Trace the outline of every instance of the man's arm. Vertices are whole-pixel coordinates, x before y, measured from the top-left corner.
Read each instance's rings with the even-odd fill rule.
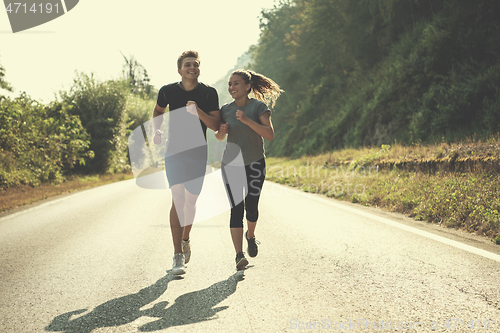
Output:
[[[165,113],[166,107],[164,108],[161,107],[157,104],[156,103],[153,113],[153,124],[154,136],[153,140],[155,144],[160,144],[161,142],[161,133],[160,129],[163,122],[163,114]]]
[[[215,137],[216,137],[218,141],[223,141],[225,138],[228,132],[228,124],[226,123],[224,123],[220,125],[220,127],[216,133],[215,131]]]
[[[214,132],[218,130],[220,126],[221,122],[221,117],[220,112],[221,111],[217,110],[216,111],[212,111],[207,114],[206,113],[202,111],[201,114],[200,119],[206,124],[208,128],[212,129]]]
[[[198,117],[204,122],[206,126],[214,131],[214,132],[218,130],[221,123],[221,121],[220,110],[218,110],[210,111],[208,114],[201,110],[196,103],[197,102],[192,101],[188,101],[187,106],[194,104],[195,105]]]

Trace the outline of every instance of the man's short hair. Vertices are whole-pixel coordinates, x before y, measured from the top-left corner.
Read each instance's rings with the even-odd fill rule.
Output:
[[[182,65],[182,62],[185,58],[192,57],[197,59],[199,63],[200,62],[198,52],[190,50],[191,51],[184,51],[179,57],[177,63],[178,69],[181,69]]]

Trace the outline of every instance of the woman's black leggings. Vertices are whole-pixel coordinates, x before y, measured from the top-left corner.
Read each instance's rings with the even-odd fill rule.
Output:
[[[246,212],[246,219],[251,222],[257,222],[259,214],[258,209],[258,204],[265,177],[266,171],[265,159],[263,158],[245,166],[246,176],[247,180],[246,185],[246,192],[247,194],[244,200],[232,207],[230,217],[230,228],[243,228],[243,220],[245,210]],[[238,193],[242,193],[243,189]],[[229,192],[228,196],[232,196]],[[233,203],[234,201],[230,198]]]

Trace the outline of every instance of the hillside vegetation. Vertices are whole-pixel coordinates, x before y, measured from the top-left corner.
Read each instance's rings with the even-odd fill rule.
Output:
[[[408,0],[288,0],[262,13],[260,42],[251,49],[251,63],[247,66],[272,78],[285,90],[273,110],[273,122],[276,134],[273,140],[265,143],[269,169],[268,179],[315,193],[404,213],[411,217],[492,237],[500,244],[500,219],[499,182],[500,160],[498,136],[500,132],[500,2],[492,0]]]
[[[473,136],[485,138],[500,131],[500,2],[493,0],[334,0],[289,0],[262,14],[260,42],[252,50],[251,69],[269,76],[281,85],[286,93],[278,99],[273,115],[273,122],[277,134],[274,140],[267,143],[267,154],[274,156],[299,156],[326,152],[337,149],[398,143],[402,144],[452,142]]]
[[[216,82],[212,86],[217,90],[219,99],[219,105],[221,106],[227,103],[231,103],[233,99],[228,92],[228,83],[230,74],[234,71],[238,69],[243,69],[248,67],[250,59],[250,50],[241,55],[238,59],[234,67],[230,70],[224,75]]]
[[[98,81],[93,74],[78,73],[69,91],[60,91],[58,99],[46,105],[37,102],[24,93],[15,98],[9,98],[1,95],[1,89],[12,90],[5,78],[5,69],[0,66],[0,194],[12,187],[25,189],[25,186],[36,187],[45,184],[57,185],[75,176],[100,175],[130,172],[127,138],[131,130],[150,119],[155,104],[157,91],[150,85],[146,70],[132,57],[125,58],[123,77],[116,80]]]
[[[311,192],[400,212],[415,218],[469,231],[500,240],[499,172],[500,168],[500,2],[496,0],[282,0],[273,9],[262,11],[260,41],[239,58],[235,68],[247,67],[274,79],[286,91],[278,100],[272,114],[276,135],[272,141],[265,141],[268,158],[268,179]],[[92,74],[78,73],[70,90],[59,93],[59,99],[45,106],[24,94],[14,99],[1,97],[2,90],[13,90],[5,78],[6,69],[0,66],[0,194],[2,202],[12,202],[1,209],[23,204],[20,200],[30,188],[48,184],[56,185],[72,179],[75,188],[110,180],[105,177],[93,177],[130,171],[127,155],[127,137],[131,130],[150,119],[157,92],[149,83],[148,73],[133,57],[124,57],[124,76],[118,80],[98,81]],[[219,90],[221,105],[231,100],[226,90],[229,72],[213,85]],[[45,188],[36,198],[48,196],[49,189]]]

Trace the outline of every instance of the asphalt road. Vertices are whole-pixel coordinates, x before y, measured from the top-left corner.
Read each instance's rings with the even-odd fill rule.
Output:
[[[173,249],[167,220],[170,198],[168,191],[141,189],[131,180],[104,186],[60,198],[0,218],[0,333],[49,332],[85,333],[110,332],[230,332],[357,331],[361,332],[480,331],[500,331],[500,248],[479,238],[412,221],[401,216],[304,193],[266,182],[260,205],[260,216],[256,234],[261,243],[258,258],[249,258],[250,264],[246,271],[236,272],[227,211],[194,224],[191,236],[192,258],[184,276],[175,278],[165,272],[171,268]]]

